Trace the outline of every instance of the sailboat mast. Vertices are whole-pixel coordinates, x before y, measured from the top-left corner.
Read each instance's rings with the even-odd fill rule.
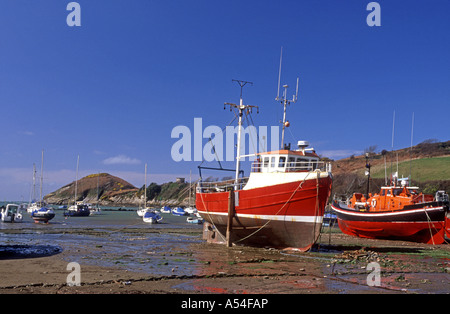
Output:
[[[392,135],[391,152],[392,154],[393,152],[394,143],[394,139],[395,121],[395,111],[394,109],[393,116],[393,120]],[[391,156],[391,186],[393,183],[395,187],[395,181],[393,177],[393,156]]]
[[[100,174],[98,171],[97,180],[97,202],[96,206],[98,210],[99,207],[99,178]]]
[[[190,169],[189,185],[189,203],[188,205],[190,208],[191,204],[191,200],[192,186],[192,182],[191,182],[192,180],[191,175],[192,177],[192,172]]]
[[[409,152],[410,154],[409,167],[409,184],[412,185],[412,173],[411,175],[412,169],[412,154],[413,138],[414,120],[414,111],[412,114],[411,137],[410,150]]]
[[[147,163],[145,163],[145,172],[144,181],[145,179],[144,186],[144,208],[147,208],[146,204],[147,198],[147,192],[146,194],[147,186],[146,187],[147,179]]]
[[[41,169],[40,186],[40,199],[41,205],[42,207],[43,197],[43,168],[44,154],[44,150],[42,150],[41,161]]]
[[[34,162],[33,164],[33,181],[32,194],[31,201],[30,203],[34,201],[35,203],[36,199],[36,166]]]
[[[77,188],[78,178],[79,162],[79,154],[77,158],[76,176],[75,187],[74,199],[74,203],[76,206],[77,194]]]

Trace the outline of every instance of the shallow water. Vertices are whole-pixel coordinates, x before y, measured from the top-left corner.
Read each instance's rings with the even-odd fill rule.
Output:
[[[196,262],[191,258],[192,254],[189,250],[189,244],[201,241],[201,225],[194,225],[186,222],[186,217],[174,216],[170,214],[161,214],[164,219],[160,224],[145,224],[135,211],[105,211],[98,215],[83,217],[63,217],[63,210],[55,210],[56,216],[48,224],[34,223],[29,214],[25,212],[23,223],[0,223],[0,254],[2,248],[6,253],[1,258],[25,258],[28,252],[30,258],[34,254],[49,252],[64,252],[64,259],[70,262],[74,261],[78,263],[109,267],[117,266],[130,271],[135,271],[160,275],[185,275],[192,274],[195,270]]]

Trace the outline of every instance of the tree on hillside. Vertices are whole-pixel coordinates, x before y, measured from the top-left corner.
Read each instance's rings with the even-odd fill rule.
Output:
[[[374,145],[370,146],[364,149],[364,154],[365,154],[369,153],[367,154],[371,155],[376,153],[377,145]]]

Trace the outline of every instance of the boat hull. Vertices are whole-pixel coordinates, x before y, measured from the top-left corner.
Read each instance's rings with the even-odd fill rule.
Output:
[[[38,222],[49,223],[47,222],[55,217],[55,213],[51,213],[39,214],[33,213],[32,215],[32,219],[35,221],[33,222],[40,223]]]
[[[163,218],[154,212],[147,211],[143,216],[143,221],[147,223],[154,224],[155,224],[161,221],[162,219]]]
[[[319,236],[325,207],[331,190],[331,176],[321,176],[317,179],[313,175],[310,179],[245,190],[235,190],[235,210],[232,221],[232,230],[230,238],[233,243],[260,246],[267,246],[279,248],[293,248],[303,251],[310,249]],[[204,193],[197,192],[196,205],[199,214],[208,222],[214,225],[219,233],[225,236],[228,222],[228,192]]]
[[[332,207],[336,213],[339,226],[342,232],[349,235],[366,238],[402,240],[432,244],[442,244],[445,240],[444,236],[446,228],[446,223],[445,218],[448,208],[444,205],[433,202],[420,205],[416,205],[402,210],[373,212],[368,211],[364,212],[348,208],[344,205],[334,201]]]

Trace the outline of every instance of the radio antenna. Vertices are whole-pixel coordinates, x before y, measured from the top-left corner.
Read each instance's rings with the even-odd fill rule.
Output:
[[[278,84],[278,88],[276,100],[278,101],[279,97],[280,85],[281,76],[282,60],[282,55],[283,47],[281,46],[280,58],[279,71]]]
[[[283,85],[284,91],[283,95],[280,99],[279,91],[280,92],[281,75],[282,59],[282,55],[283,49],[281,46],[280,61],[279,69],[278,86],[277,96],[275,99],[276,101],[280,101],[283,106],[283,113],[282,130],[281,149],[284,149],[284,137],[285,127],[289,127],[290,123],[286,120],[286,110],[287,106],[291,103],[295,103],[298,99],[298,92],[299,78],[297,77],[296,93],[297,94],[293,95],[292,100],[288,100],[287,95],[287,91],[288,85]]]

